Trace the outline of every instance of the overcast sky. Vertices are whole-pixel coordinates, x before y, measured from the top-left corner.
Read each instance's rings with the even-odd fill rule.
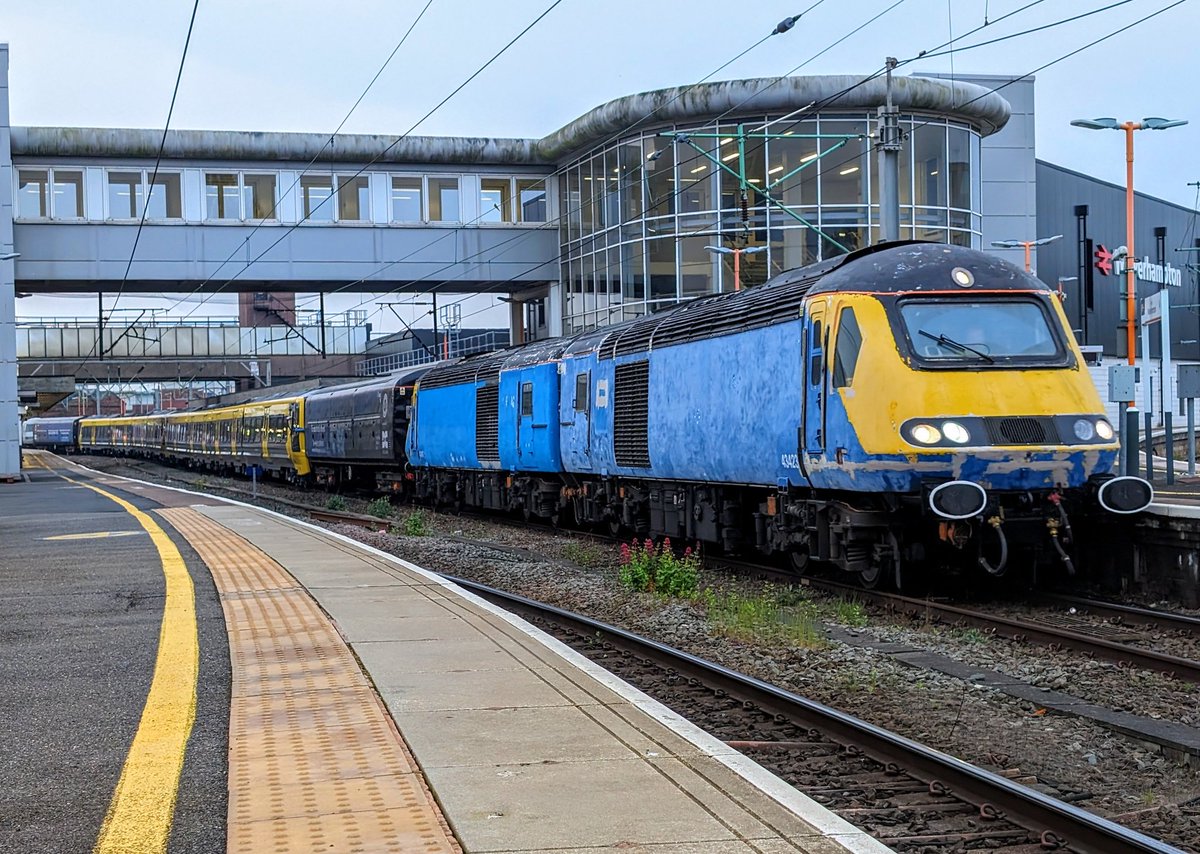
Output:
[[[493,65],[413,132],[421,134],[541,137],[605,101],[630,93],[695,82],[761,38],[782,18],[810,7],[816,0],[731,2],[727,0],[565,0]],[[177,128],[331,132],[336,128],[427,0],[201,0],[171,127]],[[161,128],[164,123],[192,8],[189,0],[0,0],[0,40],[10,44],[11,124]],[[1200,100],[1195,95],[1196,34],[1200,29],[1200,4],[1189,0],[1157,17],[1036,74],[1038,157],[1124,185],[1123,134],[1080,130],[1067,125],[1071,118],[1164,116],[1192,120],[1188,127],[1137,135],[1137,189],[1192,207],[1200,174]],[[903,0],[874,23],[854,31],[897,0],[823,0],[788,34],[773,37],[719,74],[717,79],[779,75],[790,71],[847,33],[854,34],[795,73],[869,74],[889,55],[907,59],[1023,6],[1031,7],[955,43],[959,48],[1115,4],[1109,0]],[[553,0],[434,0],[410,38],[343,130],[400,135],[546,8]],[[1166,6],[1174,0],[1130,0],[1080,20],[996,44],[912,63],[904,71],[1021,75]],[[27,298],[18,303],[20,314],[90,313],[95,306],[78,300]],[[330,310],[356,304],[358,297],[331,300]],[[398,324],[384,312],[373,317],[389,330]]]

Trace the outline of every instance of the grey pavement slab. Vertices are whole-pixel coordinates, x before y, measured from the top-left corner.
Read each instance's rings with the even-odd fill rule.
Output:
[[[417,759],[466,852],[577,851],[589,848],[671,852],[880,851],[885,849],[812,803],[731,749],[696,732],[689,738],[664,724],[674,716],[652,702],[653,715],[630,700],[642,695],[579,669],[570,652],[516,620],[504,616],[432,578],[320,531],[244,508],[203,508],[202,512],[249,540],[293,573],[337,623],[372,680]],[[732,764],[780,786],[782,801],[809,809],[839,839],[824,839],[815,826],[731,769]]]

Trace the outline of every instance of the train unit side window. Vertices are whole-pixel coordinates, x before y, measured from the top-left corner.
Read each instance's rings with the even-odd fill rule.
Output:
[[[533,383],[523,383],[521,386],[520,417],[532,417],[533,413]]]
[[[268,443],[274,445],[286,444],[286,420],[284,415],[271,414],[267,417]]]
[[[862,334],[852,307],[844,307],[839,314],[838,329],[835,347],[832,383],[835,388],[846,387],[852,385],[857,362],[862,345]]]
[[[576,412],[586,412],[589,410],[590,372],[584,372],[577,375],[574,402],[574,408]]]

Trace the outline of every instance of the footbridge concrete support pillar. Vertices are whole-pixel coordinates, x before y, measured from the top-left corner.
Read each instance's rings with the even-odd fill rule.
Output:
[[[8,45],[0,42],[0,483],[20,475],[20,430],[18,407],[15,308],[15,261],[13,223],[13,177],[8,90]]]

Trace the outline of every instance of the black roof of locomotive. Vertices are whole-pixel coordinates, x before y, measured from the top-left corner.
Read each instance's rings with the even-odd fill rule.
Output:
[[[903,241],[876,245],[816,264],[783,273],[765,283],[764,287],[785,286],[796,280],[811,280],[816,272],[819,277],[806,291],[811,294],[847,291],[889,293],[932,291],[1011,290],[1050,290],[1045,283],[995,255],[956,245],[918,241]],[[960,287],[950,276],[955,268],[967,269],[973,277],[973,285]]]
[[[779,274],[758,287],[701,298],[612,327],[580,335],[567,349],[569,355],[594,350],[606,358],[772,325],[796,318],[809,295],[842,291],[892,293],[929,291],[1010,290],[1049,290],[1045,284],[1009,263],[985,252],[952,245],[919,241],[881,244]],[[951,277],[952,270],[961,267],[970,271],[974,282],[968,289],[957,285]]]
[[[618,324],[588,331],[569,338],[541,341],[466,358],[455,364],[437,366],[421,380],[424,388],[492,377],[504,368],[595,352],[604,359],[781,323],[799,317],[803,302],[809,295],[842,291],[888,293],[1018,290],[1049,290],[1047,285],[1004,260],[981,251],[953,245],[920,241],[904,241],[880,244],[781,273],[761,285],[743,290],[702,297]],[[974,280],[970,287],[959,286],[950,275],[957,268],[968,269]]]

